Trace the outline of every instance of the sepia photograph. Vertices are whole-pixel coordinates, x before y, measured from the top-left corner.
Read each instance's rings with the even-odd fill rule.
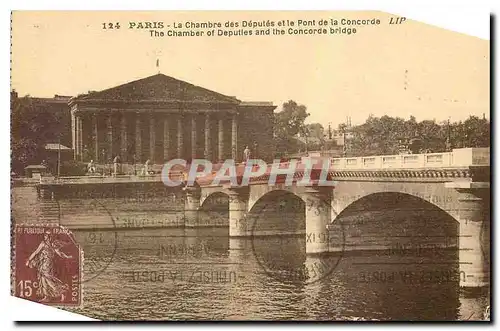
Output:
[[[19,11],[11,12],[10,150],[11,296],[103,321],[324,321],[347,322],[426,321],[491,321],[490,200],[490,40],[381,11]]]

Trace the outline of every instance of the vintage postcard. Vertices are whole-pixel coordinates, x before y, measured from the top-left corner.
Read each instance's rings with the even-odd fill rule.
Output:
[[[427,24],[408,17],[380,11],[136,11],[13,11],[11,27],[11,295],[100,320],[381,321],[490,321],[490,40]]]

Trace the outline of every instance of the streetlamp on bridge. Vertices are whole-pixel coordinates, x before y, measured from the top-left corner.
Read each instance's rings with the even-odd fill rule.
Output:
[[[342,151],[342,156],[345,157],[347,156],[347,147],[346,132],[347,124],[341,124],[340,127],[340,129],[342,133],[342,142],[343,140],[342,146],[343,150]]]
[[[107,170],[106,159],[106,153],[105,149],[102,149],[101,151],[103,166],[103,174],[104,176]]]
[[[133,163],[134,175],[137,175],[136,167],[137,161],[137,157],[135,153],[133,155]]]
[[[449,116],[447,123],[447,135],[445,143],[445,148],[447,152],[450,152],[452,150],[451,139],[451,129],[450,122],[450,118]]]

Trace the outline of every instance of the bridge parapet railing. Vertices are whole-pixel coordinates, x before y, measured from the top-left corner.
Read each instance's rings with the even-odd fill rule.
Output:
[[[385,169],[404,169],[427,168],[444,168],[457,166],[458,167],[477,165],[489,165],[489,158],[490,152],[489,148],[464,148],[460,149],[455,149],[451,152],[436,153],[416,154],[389,155],[357,157],[337,158],[331,159],[331,168],[337,170]]]
[[[135,175],[128,175],[106,176],[70,176],[58,177],[49,176],[41,177],[39,183],[43,185],[44,184],[101,184],[124,183],[149,182],[156,182],[161,181],[161,176],[162,175],[158,174],[150,175],[143,175],[139,176]],[[182,176],[172,175],[171,178],[181,177]]]
[[[398,165],[400,161],[400,156],[398,155],[392,155],[388,156],[382,156],[381,159],[381,167],[379,168],[396,168]]]
[[[461,149],[453,149],[453,155],[454,159],[453,161],[454,165],[460,166],[467,165],[490,165],[490,148],[463,148]]]

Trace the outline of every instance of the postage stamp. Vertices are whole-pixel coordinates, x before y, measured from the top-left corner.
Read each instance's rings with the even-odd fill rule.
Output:
[[[14,242],[15,246],[13,258],[14,278],[14,296],[49,305],[62,306],[81,306],[83,291],[82,287],[83,251],[70,230],[58,225],[24,225],[15,226]]]

